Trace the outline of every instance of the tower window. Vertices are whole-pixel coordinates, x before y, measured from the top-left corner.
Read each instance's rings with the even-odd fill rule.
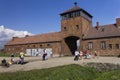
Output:
[[[68,28],[64,27],[64,31],[68,30],[66,29]]]
[[[76,29],[79,29],[79,25],[76,25]]]

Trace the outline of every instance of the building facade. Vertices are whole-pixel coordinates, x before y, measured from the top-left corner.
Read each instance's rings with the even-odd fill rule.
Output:
[[[99,53],[99,55],[103,55],[112,56],[110,55],[116,56],[120,54],[120,18],[118,18],[116,19],[116,23],[112,24],[103,25],[99,25],[99,22],[96,23],[96,26],[93,27],[92,24],[92,15],[83,9],[77,6],[77,4],[75,4],[75,6],[66,11],[60,14],[61,20],[61,30],[60,32],[56,32],[44,34],[37,35],[31,36],[26,35],[26,37],[20,38],[15,37],[11,40],[5,45],[5,52],[8,53],[16,53],[16,54],[22,51],[29,55],[35,55],[38,53],[42,53],[44,49],[47,53],[50,53],[62,55],[74,55],[75,50],[89,50],[89,54],[93,54],[94,51],[98,51]]]

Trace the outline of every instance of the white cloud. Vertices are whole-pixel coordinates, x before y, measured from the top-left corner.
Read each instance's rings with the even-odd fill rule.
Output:
[[[18,31],[6,28],[2,25],[0,27],[0,48],[4,46],[6,42],[7,42],[11,39],[13,38],[11,37],[25,37],[27,35],[32,35],[34,34],[27,32],[29,31]]]

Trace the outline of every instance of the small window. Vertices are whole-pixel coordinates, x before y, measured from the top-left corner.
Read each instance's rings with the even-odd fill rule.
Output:
[[[89,42],[88,45],[88,49],[90,49],[88,50],[93,49],[93,42]]]
[[[72,14],[70,12],[68,15],[68,18],[72,18]]]
[[[109,44],[109,49],[112,49],[112,44]]]
[[[104,28],[103,27],[101,31],[104,32]]]
[[[104,41],[102,41],[100,47],[101,45],[101,49],[106,49],[106,42]]]
[[[31,46],[28,45],[27,47],[29,48]]]
[[[47,44],[47,46],[50,46],[50,44]]]
[[[66,29],[68,28],[64,27],[64,31],[68,30]]]
[[[34,48],[37,46],[33,45]]]
[[[120,45],[118,44],[116,44],[116,49],[120,49]]]
[[[24,48],[21,48],[21,50],[24,50]]]
[[[78,30],[79,29],[79,25],[76,25],[76,29]]]
[[[42,44],[39,46],[42,47]]]
[[[11,49],[12,48],[9,48],[9,52]]]

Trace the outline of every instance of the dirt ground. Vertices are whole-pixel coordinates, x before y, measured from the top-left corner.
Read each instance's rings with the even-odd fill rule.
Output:
[[[120,64],[120,58],[116,57],[101,57],[93,59],[94,58],[89,59],[85,59],[76,61],[74,61],[74,56],[64,57],[59,57],[47,58],[47,59],[46,61],[42,61],[42,58],[39,56],[35,57],[25,57],[25,61],[28,61],[28,63],[23,65],[19,64],[17,64],[9,65],[11,66],[7,68],[0,66],[0,73],[9,72],[22,71],[26,71],[36,69],[40,69],[53,67],[65,65],[72,64],[78,64],[80,65],[91,62],[102,63],[109,63]],[[0,61],[5,58],[7,61],[10,60],[10,57],[0,57]],[[16,57],[15,56],[15,60],[17,60],[20,58]]]

